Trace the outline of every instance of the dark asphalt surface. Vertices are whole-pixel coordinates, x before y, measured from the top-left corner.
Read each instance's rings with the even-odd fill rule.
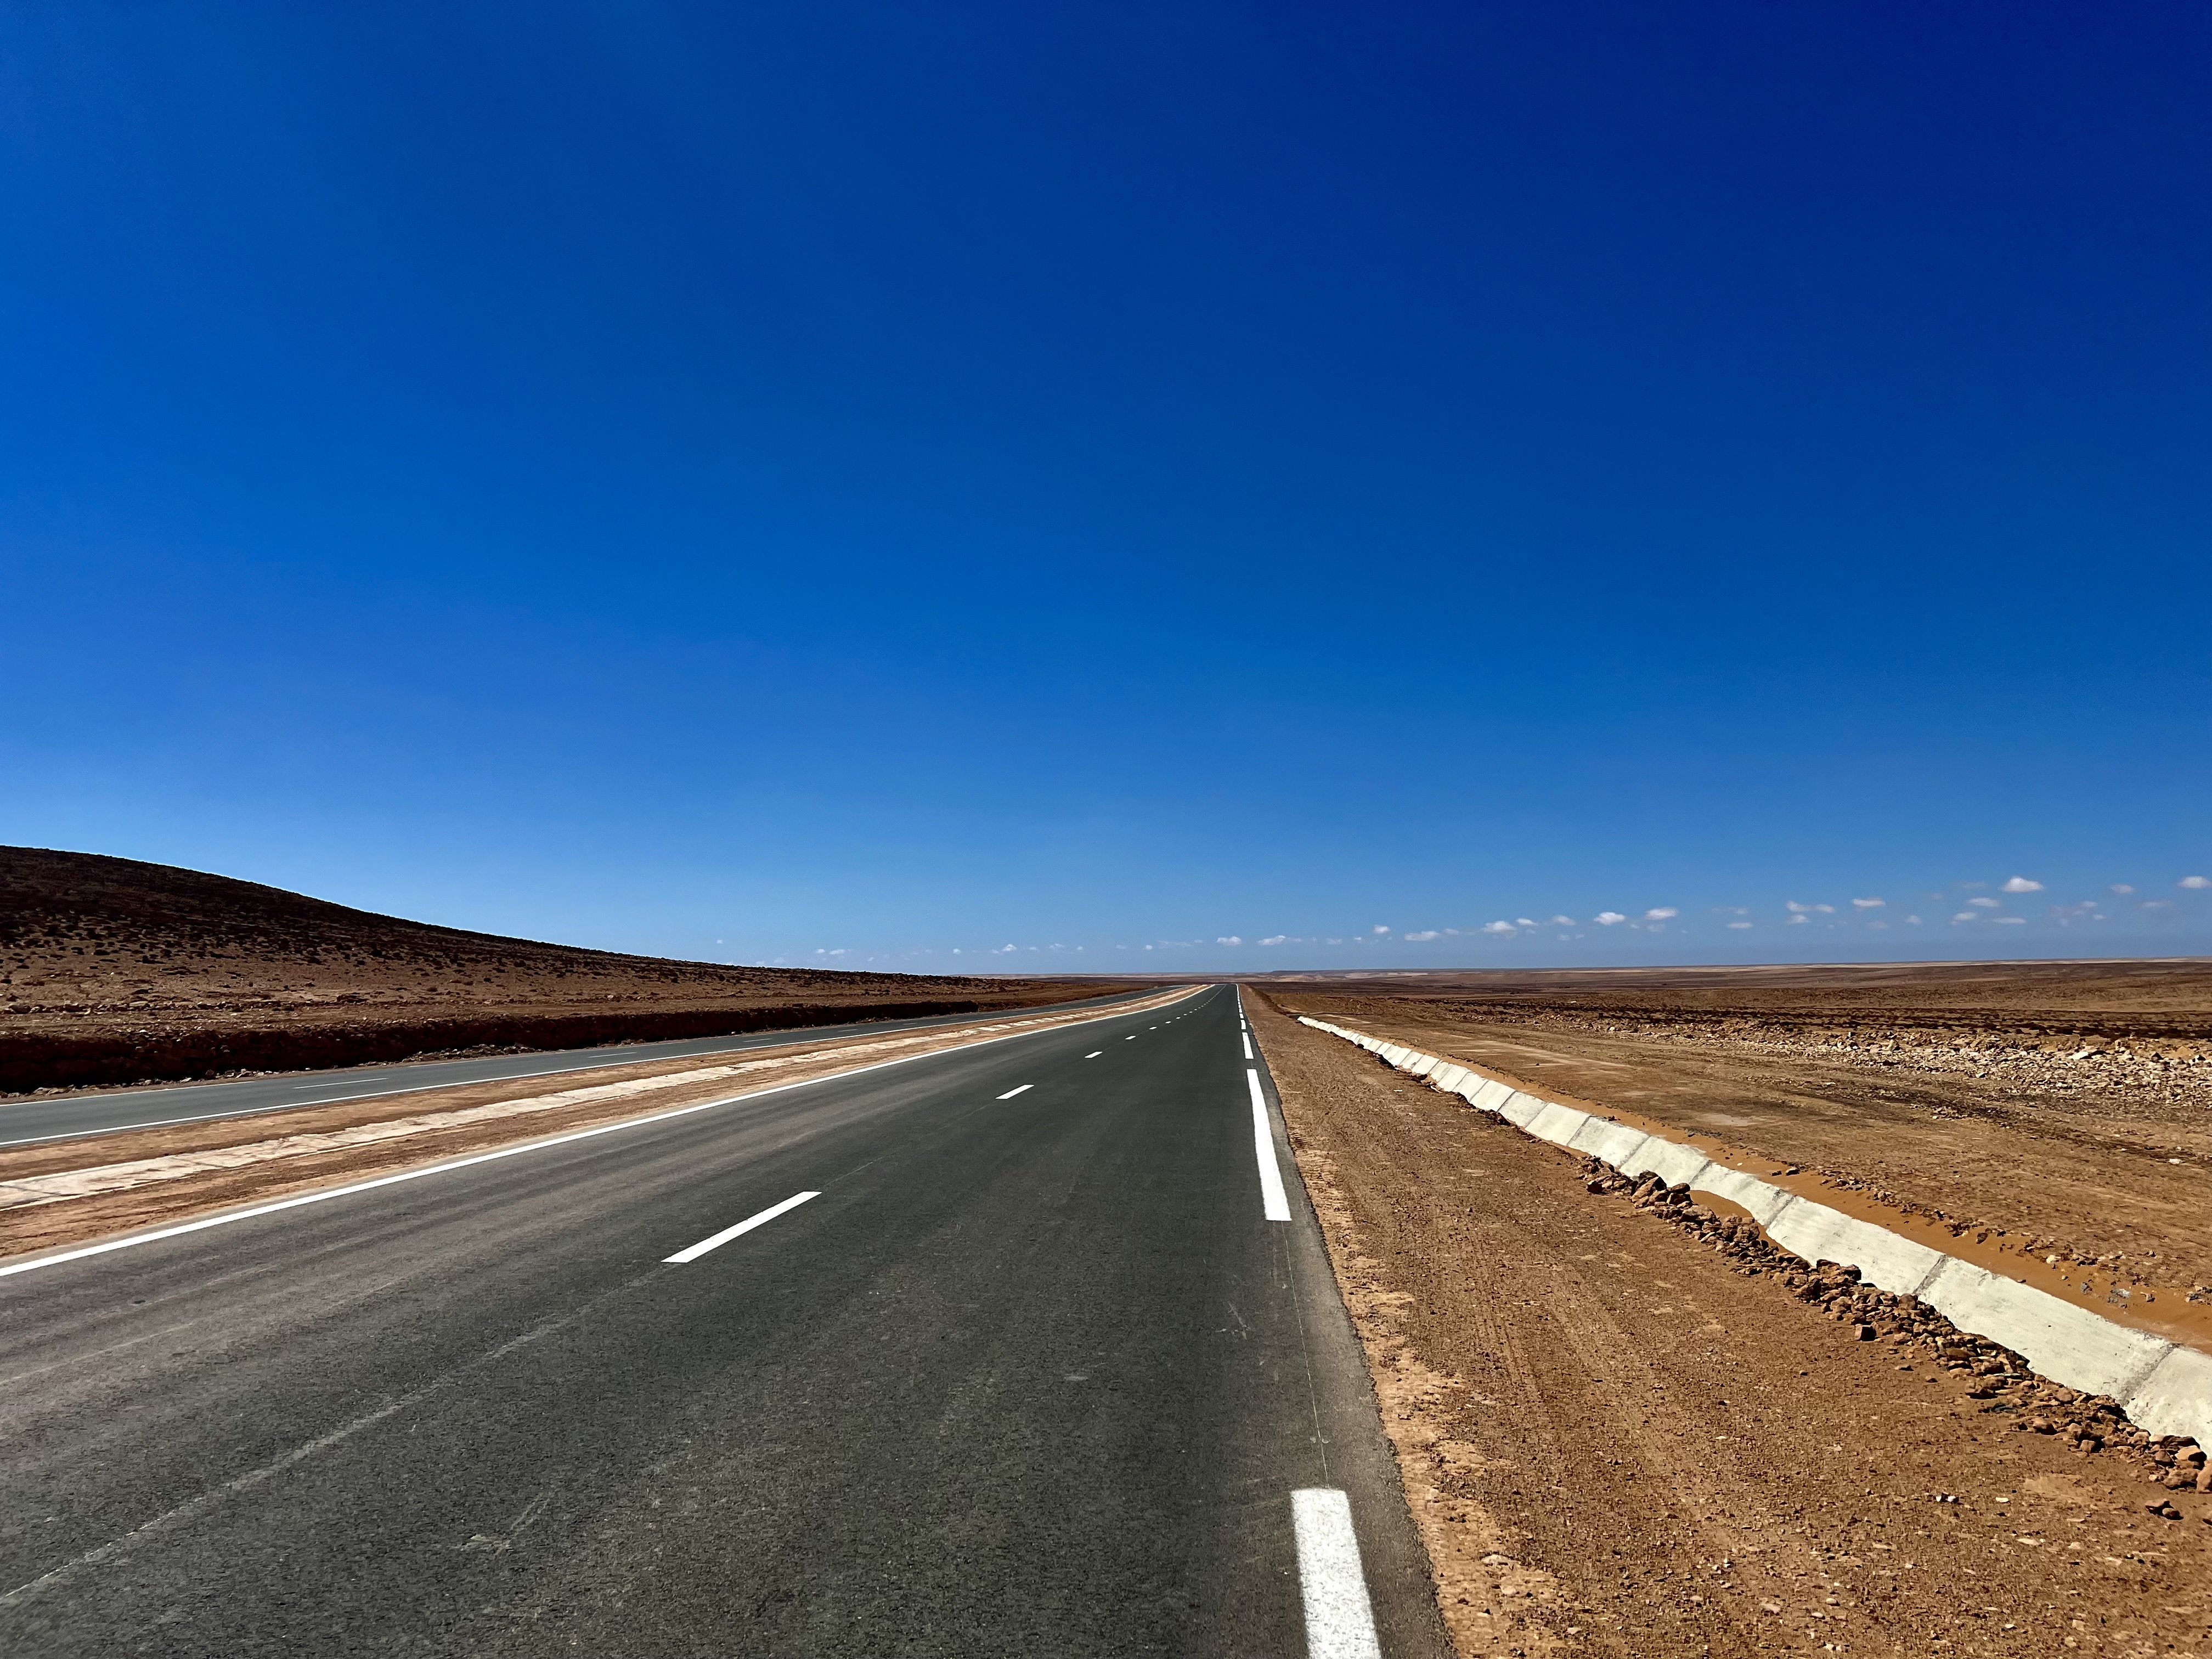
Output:
[[[312,1105],[321,1105],[465,1084],[527,1078],[668,1059],[709,1055],[766,1047],[992,1020],[1002,1015],[986,1013],[921,1018],[575,1049],[392,1064],[13,1102],[0,1104],[0,1147]],[[1055,1011],[1103,1007],[1152,994],[1148,988],[1051,1006]],[[1003,1018],[1048,1012],[1037,1008],[1006,1010]]]
[[[1434,1659],[1449,1653],[1358,1350],[1276,1116],[1274,1135],[1294,1218],[1264,1221],[1234,994],[1218,988],[1172,1006],[961,1051],[0,1279],[0,1650],[25,1656],[625,1655],[1298,1655],[1308,1651],[1290,1495],[1313,1486],[1348,1491],[1385,1655]],[[685,1266],[664,1258],[805,1189],[822,1195]]]

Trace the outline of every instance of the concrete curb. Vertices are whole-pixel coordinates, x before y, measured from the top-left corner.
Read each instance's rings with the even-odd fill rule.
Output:
[[[1987,1338],[2023,1356],[2036,1372],[2066,1387],[2112,1398],[2146,1433],[2212,1443],[2212,1356],[2111,1322],[2080,1307],[1710,1160],[1697,1150],[1533,1095],[1449,1061],[1306,1016],[1298,1023],[1345,1039],[1553,1145],[1598,1158],[1632,1178],[1650,1172],[1663,1182],[1724,1198],[1748,1212],[1776,1243],[1810,1263],[1826,1261],[1859,1268],[1863,1281],[1892,1293],[1914,1295],[1967,1333]]]

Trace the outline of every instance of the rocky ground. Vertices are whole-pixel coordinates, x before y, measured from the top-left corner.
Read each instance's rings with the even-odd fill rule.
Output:
[[[1746,1224],[1559,1151],[1248,996],[1254,1027],[1280,1091],[1291,1139],[1364,1342],[1454,1640],[1463,1656],[1730,1656],[1790,1652],[2178,1656],[2212,1654],[2212,1506],[2199,1448],[2138,1436],[2104,1402],[2037,1382],[2011,1353],[1955,1332],[1929,1310],[1780,1256]]]
[[[1483,975],[1408,975],[1269,984],[1279,1006],[1395,1038],[1516,1079],[1542,1092],[1640,1116],[1683,1135],[1716,1136],[1874,1205],[2072,1272],[2076,1293],[2138,1304],[2147,1294],[2186,1323],[2212,1309],[2212,964],[2195,962],[2034,964]]]

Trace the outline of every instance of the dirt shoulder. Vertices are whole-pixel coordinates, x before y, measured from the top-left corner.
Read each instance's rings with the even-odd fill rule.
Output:
[[[2022,975],[2018,984],[1914,982],[1909,997],[1894,984],[1717,990],[1484,991],[1423,986],[1387,994],[1269,987],[1282,1009],[1328,1018],[1508,1076],[1538,1091],[1647,1120],[1678,1138],[1718,1138],[1825,1189],[1967,1240],[2027,1259],[2079,1300],[2212,1299],[2212,1044],[2191,1035],[2212,1006],[2212,975],[2196,963],[2127,975],[2140,964],[2081,964],[2073,975]]]
[[[982,1040],[1079,1023],[1085,1016],[1046,1012],[930,1030],[756,1049],[729,1056],[672,1060],[472,1085],[317,1108],[298,1108],[202,1123],[174,1125],[0,1152],[0,1258],[28,1255],[513,1145],[967,1045]],[[56,1200],[47,1196],[58,1177],[122,1170],[134,1184]],[[315,1141],[375,1127],[399,1130],[391,1138],[318,1149]],[[1180,991],[1114,1009],[1116,1016],[1173,1000]]]
[[[1869,1341],[1626,1200],[1586,1191],[1580,1162],[1249,997],[1246,1006],[1279,1090],[1294,1147],[1367,1352],[1413,1510],[1435,1563],[1445,1620],[1462,1655],[1747,1655],[1793,1651],[2003,1653],[2212,1653],[2212,1496],[2149,1487],[2134,1465],[2064,1449],[1968,1394],[1969,1381]],[[2177,1503],[2182,1521],[2148,1514],[2146,1498]]]

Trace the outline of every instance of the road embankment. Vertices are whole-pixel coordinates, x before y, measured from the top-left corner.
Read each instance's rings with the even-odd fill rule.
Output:
[[[1247,995],[1247,1002],[1375,1379],[1413,1510],[1437,1566],[1445,1616],[1462,1654],[1747,1655],[1802,1650],[2046,1655],[2203,1650],[2212,1625],[2212,1501],[2148,1479],[2138,1465],[2022,1429],[2029,1414],[1974,1394],[1978,1377],[1882,1341],[1780,1288],[1776,1276],[1591,1183],[1580,1161]]]

